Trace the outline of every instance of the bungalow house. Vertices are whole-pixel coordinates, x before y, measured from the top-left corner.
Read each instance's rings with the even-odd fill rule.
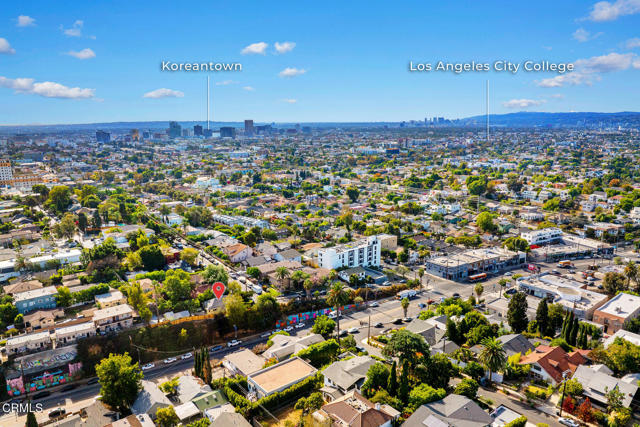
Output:
[[[224,367],[233,375],[249,376],[249,375],[262,369],[266,361],[265,357],[257,355],[248,349],[244,349],[228,354],[224,357],[222,362]]]
[[[172,406],[170,401],[154,382],[145,380],[142,380],[142,388],[132,406],[131,407],[132,414],[147,414],[153,419],[155,419],[157,410],[164,407]]]
[[[95,301],[99,307],[104,308],[115,306],[123,304],[126,304],[127,300],[121,291],[113,289],[104,294],[95,295]]]
[[[349,427],[353,426],[382,427],[391,427],[393,420],[397,418],[400,414],[399,412],[387,405],[374,404],[355,390],[354,390],[342,397],[322,406],[323,407],[311,415],[321,425],[328,425]]]
[[[286,389],[305,380],[317,374],[318,370],[297,356],[281,362],[258,371],[248,376],[247,380],[249,391],[255,393],[258,399]]]
[[[324,338],[319,334],[312,334],[301,337],[282,335],[277,335],[270,339],[273,344],[262,354],[264,358],[269,359],[274,358],[279,361],[283,360],[313,344],[314,344],[324,341]]]
[[[50,327],[54,325],[56,319],[64,317],[64,311],[61,309],[52,309],[50,310],[39,310],[24,316],[24,322],[26,326],[32,330],[35,330]]]
[[[127,303],[115,306],[106,308],[95,311],[93,317],[93,321],[96,326],[97,333],[106,332],[129,328],[133,325],[133,317],[134,311]]]
[[[420,406],[402,425],[404,427],[422,427],[426,426],[453,427],[485,427],[490,426],[493,422],[493,418],[487,413],[476,403],[463,395],[451,394],[441,400]]]
[[[369,356],[357,356],[350,359],[337,361],[328,366],[323,372],[324,378],[324,382],[323,393],[328,400],[332,400],[336,394],[344,395],[349,391],[353,389],[359,390],[364,382],[369,368],[377,362]]]
[[[589,398],[591,402],[603,407],[608,405],[606,394],[611,390],[616,389],[622,393],[622,403],[624,407],[632,408],[635,413],[640,409],[640,393],[638,393],[638,384],[628,383],[611,375],[613,373],[606,368],[608,372],[604,372],[594,369],[590,366],[580,365],[576,370],[572,378],[578,381],[583,386],[583,395]]]
[[[565,378],[570,377],[576,370],[578,366],[585,364],[587,360],[585,356],[591,350],[579,350],[568,353],[561,347],[550,347],[545,345],[541,345],[535,348],[535,351],[527,355],[523,355],[518,364],[525,365],[531,365],[531,375],[535,378],[547,381],[555,386],[561,382]]]

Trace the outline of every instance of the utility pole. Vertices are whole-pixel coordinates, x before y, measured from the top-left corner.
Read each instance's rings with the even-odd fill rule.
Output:
[[[367,344],[369,344],[370,340],[370,332],[371,320],[371,316],[369,313],[368,320],[368,325],[367,340]]]
[[[563,404],[565,395],[566,385],[567,381],[566,380],[566,373],[564,373],[562,374],[564,383],[562,395],[560,403],[560,409],[559,416],[562,417]]]

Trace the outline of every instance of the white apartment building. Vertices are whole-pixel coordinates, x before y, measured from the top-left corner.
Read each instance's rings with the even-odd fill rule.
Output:
[[[56,346],[59,347],[75,343],[77,340],[96,335],[96,328],[94,322],[87,322],[55,329],[55,334]]]
[[[111,307],[110,307],[95,311],[93,317],[93,321],[96,327],[96,331],[100,333],[114,331],[131,327],[133,323],[133,309],[127,304],[123,304]]]
[[[559,229],[554,227],[537,230],[533,230],[526,232],[521,233],[520,237],[524,239],[531,245],[540,245],[550,243],[562,239],[564,233]]]
[[[13,178],[13,173],[10,161],[6,160],[0,160],[0,184],[2,185],[6,185],[12,182]]]
[[[381,239],[377,236],[370,236],[355,242],[339,245],[333,247],[323,248],[318,251],[318,263],[321,268],[331,269],[335,269],[343,267],[356,267],[360,266],[367,267],[373,266],[375,267],[380,266],[381,254]]]

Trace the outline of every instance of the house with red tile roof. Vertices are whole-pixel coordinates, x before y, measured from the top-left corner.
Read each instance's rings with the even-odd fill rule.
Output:
[[[553,347],[540,345],[531,353],[522,356],[519,365],[531,365],[531,375],[536,378],[544,380],[549,382],[555,386],[561,382],[564,376],[569,379],[576,370],[578,366],[586,364],[588,360],[586,356],[590,353],[590,350],[578,350],[567,353],[562,347]]]

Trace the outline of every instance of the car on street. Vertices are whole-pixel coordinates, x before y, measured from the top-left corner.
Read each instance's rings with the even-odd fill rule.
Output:
[[[343,330],[340,330],[339,336],[346,336],[348,334],[347,330],[341,329]]]
[[[505,294],[511,295],[517,293],[517,290],[514,288],[512,288],[507,290],[506,289]]]
[[[566,426],[571,427],[579,427],[580,425],[578,422],[572,419],[563,417],[558,418],[558,422]]]
[[[460,294],[459,293],[455,293],[451,296],[455,299],[459,299],[460,298]]]
[[[289,332],[293,331],[294,328],[291,326],[287,326],[289,327],[284,328],[284,331]]]
[[[397,325],[402,324],[402,318],[398,318],[394,319],[392,323]]]
[[[408,317],[403,318],[403,322],[408,323],[412,321],[413,319],[413,318],[408,316]]]
[[[266,338],[270,336],[272,333],[268,331],[269,332],[266,332],[260,335],[262,338]]]
[[[379,307],[379,303],[375,301],[374,301],[370,303],[369,302],[369,307]]]
[[[63,392],[71,391],[71,390],[75,389],[78,385],[79,384],[69,384],[65,386],[60,390]]]
[[[358,333],[358,329],[357,327],[353,327],[348,330],[349,333],[354,334]]]
[[[151,363],[149,363],[144,365],[140,368],[144,371],[151,369],[155,367],[155,364]]]
[[[428,306],[424,303],[419,303],[418,306],[419,308],[423,309],[427,307]]]
[[[99,380],[97,377],[92,377],[94,378],[89,379],[86,384],[88,385],[97,384]]]
[[[382,322],[378,322],[373,326],[376,328],[381,328],[383,327],[383,323]]]
[[[33,395],[33,399],[35,400],[44,398],[50,396],[51,392],[49,391],[42,391]]]
[[[60,417],[66,413],[66,410],[63,408],[58,407],[58,408],[53,409],[48,412],[48,417],[51,418],[56,418]]]
[[[181,356],[181,360],[184,360],[189,359],[193,357],[193,354],[191,352],[187,352],[189,353],[184,354]]]
[[[177,359],[174,357],[169,357],[171,358],[164,359],[163,362],[165,364],[169,364],[174,363]]]
[[[303,323],[297,323],[295,326],[296,329],[300,329],[305,327],[305,324]]]
[[[223,349],[223,346],[221,345],[216,345],[212,347],[211,346],[210,352],[213,353],[219,351]]]
[[[233,339],[235,340],[233,340],[227,343],[227,347],[234,347],[239,345],[243,342],[242,341]]]

